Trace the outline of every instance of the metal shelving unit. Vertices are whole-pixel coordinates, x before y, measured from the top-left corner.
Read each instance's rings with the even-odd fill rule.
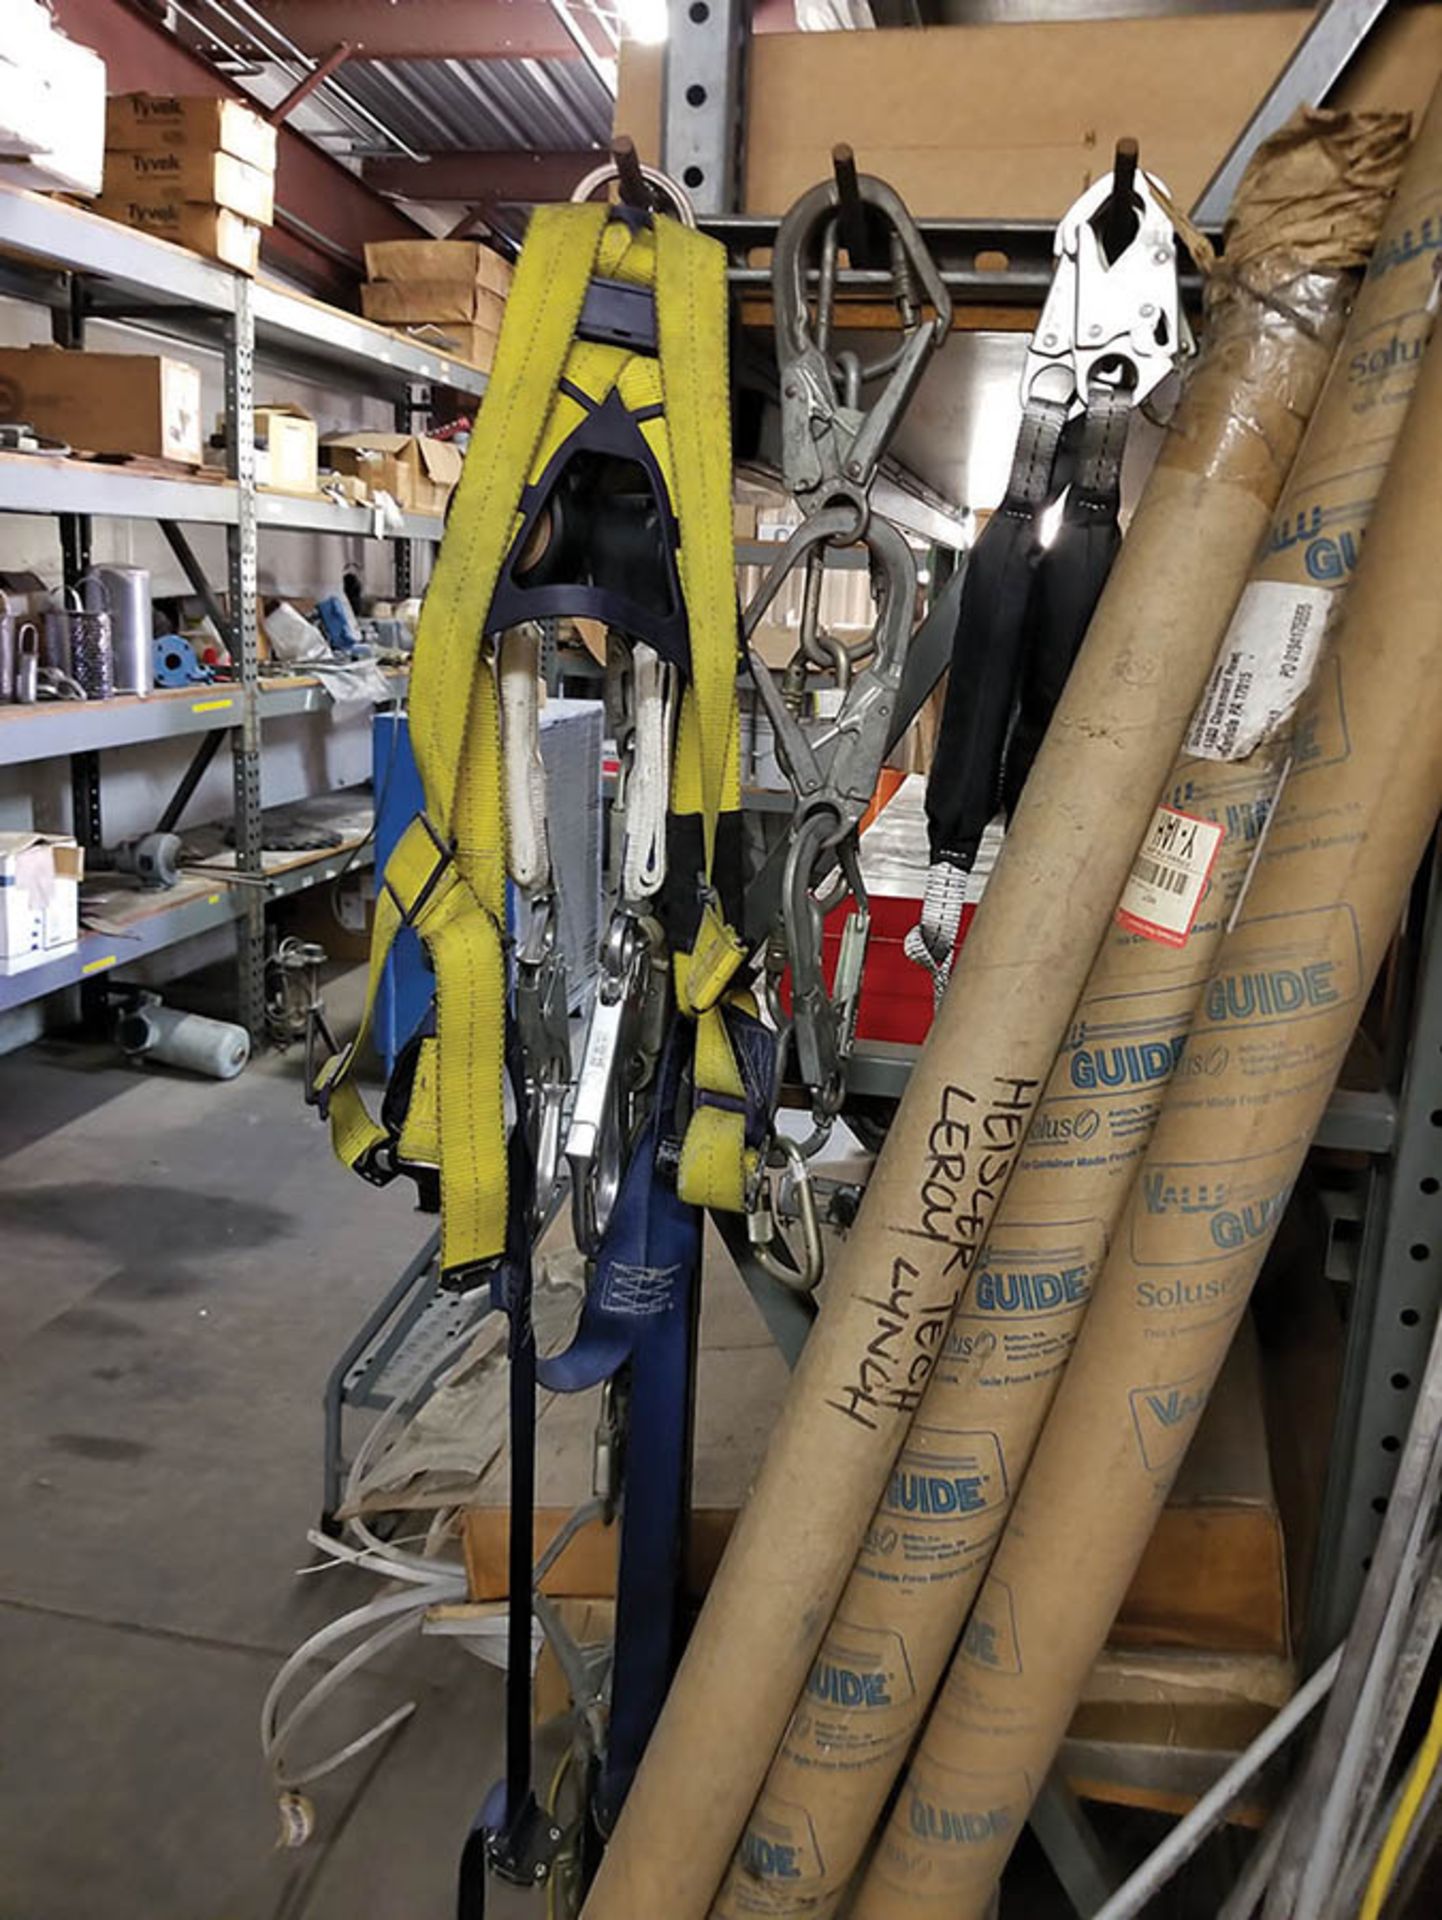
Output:
[[[398,591],[410,592],[411,542],[436,544],[444,528],[439,516],[407,514],[401,530],[379,530],[368,508],[259,490],[254,477],[254,369],[261,362],[390,401],[405,425],[429,408],[431,389],[443,385],[474,396],[484,391],[486,376],[453,356],[277,285],[257,282],[191,252],[53,198],[0,188],[0,292],[48,307],[57,343],[80,348],[88,320],[134,322],[152,333],[205,346],[222,354],[231,470],[226,480],[203,481],[72,459],[0,455],[0,511],[57,516],[67,585],[89,569],[94,517],[140,518],[159,522],[214,618],[220,607],[179,530],[183,523],[224,527],[227,540],[228,642],[238,675],[233,683],[102,703],[0,712],[0,765],[70,757],[76,837],[89,848],[102,846],[99,757],[101,751],[223,729],[230,735],[234,791],[233,829],[241,882],[149,914],[123,942],[88,934],[71,955],[0,979],[0,1009],[20,1004],[226,922],[238,924],[239,1017],[256,1034],[263,1027],[266,900],[334,876],[344,861],[325,857],[266,879],[261,858],[260,753],[263,723],[282,714],[319,711],[327,697],[313,681],[268,687],[260,679],[256,582],[260,532],[319,532],[391,540],[395,549]]]
[[[369,846],[351,843],[268,875],[263,889],[249,884],[230,886],[217,876],[184,882],[184,897],[173,901],[158,899],[155,909],[118,930],[85,930],[75,948],[15,973],[0,974],[0,1012],[5,1012],[47,994],[78,986],[213,929],[244,922],[248,901],[253,894],[263,900],[284,897],[370,864],[373,856]]]
[[[240,490],[233,481],[175,478],[89,461],[0,453],[0,511],[37,514],[74,514],[232,527],[240,523]],[[405,514],[402,534],[375,534],[375,516],[370,508],[338,502],[322,495],[304,496],[256,490],[257,524],[264,529],[346,534],[361,537],[402,538],[435,545],[440,540],[444,523],[438,515]]]
[[[136,745],[235,727],[242,692],[232,682],[157,691],[148,696],[118,696],[102,703],[57,702],[29,707],[0,708],[0,767],[36,762],[79,753]],[[314,677],[261,681],[256,691],[261,723],[293,715],[326,711],[331,701],[322,683]],[[398,671],[391,675],[398,698],[405,691],[406,675]]]

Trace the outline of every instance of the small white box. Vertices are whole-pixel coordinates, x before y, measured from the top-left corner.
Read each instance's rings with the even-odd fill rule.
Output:
[[[55,31],[54,21],[47,7],[41,4],[41,0],[5,0],[4,34],[0,38],[0,65],[7,64],[19,67],[35,67],[37,52]]]
[[[0,157],[0,181],[34,190],[67,192],[87,196],[99,195],[103,183],[105,122],[105,63],[93,50],[53,31],[23,52],[20,61],[1,70],[30,90],[31,105],[17,108],[16,117],[24,122],[13,130],[27,158]],[[33,102],[44,100],[46,117],[41,150],[31,148]],[[6,87],[7,99],[14,89]]]
[[[0,152],[6,159],[27,160],[46,153],[53,137],[55,105],[51,86],[36,71],[8,58],[0,58]]]
[[[0,833],[0,961],[9,972],[77,945],[79,935],[78,891],[83,872],[83,850],[72,837],[21,831]]]

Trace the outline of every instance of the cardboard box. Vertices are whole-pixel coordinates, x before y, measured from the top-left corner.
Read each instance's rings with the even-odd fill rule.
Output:
[[[371,282],[465,282],[506,296],[514,272],[509,262],[491,248],[477,241],[397,240],[365,244],[366,275]]]
[[[499,337],[499,328],[480,324],[467,326],[448,324],[425,328],[423,336],[469,365],[488,372],[492,368]]]
[[[258,270],[260,229],[227,209],[182,202],[151,204],[141,200],[103,197],[96,203],[96,211],[109,218],[155,236],[193,249],[241,272],[253,275]]]
[[[202,457],[201,379],[195,366],[165,356],[66,350],[54,347],[0,348],[0,418],[31,422],[41,434],[87,452],[146,456],[200,466]]]
[[[255,407],[255,420],[258,460],[263,454],[265,462],[265,485],[274,490],[298,494],[315,494],[318,486],[318,431],[314,420],[298,407],[286,403]]]
[[[108,199],[120,199],[146,206],[166,206],[191,203],[222,207],[257,225],[270,226],[274,211],[274,174],[227,153],[185,148],[168,148],[153,152],[107,151],[105,158],[104,192]]]
[[[1190,207],[1315,19],[1309,7],[1240,12],[1200,7],[1164,18],[1056,20],[874,31],[863,34],[770,33],[755,36],[750,48],[742,210],[780,215],[803,191],[831,175],[830,149],[838,140],[852,144],[862,169],[891,183],[915,216],[1059,219],[1073,199],[1110,167],[1115,140],[1124,133],[1139,140],[1142,164],[1165,180],[1177,204]],[[1422,110],[1442,65],[1442,7],[1389,8],[1331,95],[1331,105]],[[614,128],[633,137],[641,160],[659,165],[663,49],[626,41],[621,50]]]
[[[1264,1655],[1210,1655],[1181,1653],[1121,1654],[1108,1651],[1097,1660],[1069,1729],[1057,1764],[1074,1792],[1082,1797],[1182,1816],[1296,1691],[1297,1675],[1292,1661]],[[1275,1783],[1265,1772],[1227,1812],[1229,1823],[1262,1825],[1275,1796]]]
[[[387,491],[405,511],[442,514],[461,472],[464,457],[452,443],[396,432],[365,430],[352,433],[326,436],[322,443],[325,460],[337,472],[364,480],[371,494]]]
[[[106,106],[105,147],[118,152],[152,152],[185,148],[203,153],[223,152],[264,171],[274,173],[277,154],[277,129],[238,100],[224,97],[160,95],[140,92],[111,96]]]
[[[105,63],[95,52],[58,32],[22,41],[22,59],[0,64],[0,124],[11,126],[11,141],[0,140],[0,148],[8,148],[11,157],[0,158],[0,182],[40,191],[61,191],[90,197],[101,191],[105,118]]]
[[[78,943],[78,887],[83,874],[84,852],[72,837],[23,831],[0,832],[0,961],[7,972],[38,963]]]
[[[451,280],[415,279],[368,282],[361,287],[362,311],[368,319],[387,325],[412,325],[426,323],[479,323],[498,330],[505,310],[506,294],[467,279]]]

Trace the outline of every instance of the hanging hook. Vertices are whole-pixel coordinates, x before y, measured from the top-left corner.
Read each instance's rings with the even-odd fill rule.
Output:
[[[1139,157],[1138,142],[1125,136],[1116,142],[1112,175],[1112,193],[1094,218],[1093,226],[1108,264],[1115,262],[1131,243],[1138,229],[1139,221],[1134,189]]]

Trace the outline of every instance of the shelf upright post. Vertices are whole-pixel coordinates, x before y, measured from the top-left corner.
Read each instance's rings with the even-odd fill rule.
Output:
[[[402,395],[394,402],[394,421],[397,432],[408,434],[416,432],[418,417],[429,414],[431,407],[430,389],[418,383],[408,381]],[[415,591],[415,546],[411,539],[403,536],[391,542],[393,565],[393,596],[396,602],[411,598]]]
[[[75,837],[85,848],[96,849],[102,845],[100,766],[98,752],[84,751],[71,755],[72,820]],[[78,590],[80,581],[92,566],[92,524],[89,514],[62,513],[58,518],[63,588]],[[71,350],[83,349],[87,301],[85,284],[79,273],[68,274],[66,303],[51,310],[52,339],[57,346]]]
[[[670,22],[663,67],[662,163],[666,172],[684,186],[698,215],[733,214],[738,204],[744,129],[745,79],[751,24],[751,0],[678,0],[669,8]]]
[[[1346,1349],[1311,1589],[1307,1661],[1313,1667],[1344,1635],[1356,1606],[1390,1494],[1402,1446],[1420,1387],[1442,1297],[1442,868],[1434,864],[1416,967],[1392,1155],[1375,1161],[1370,1172],[1356,1284],[1350,1301]]]
[[[237,921],[239,1018],[257,1040],[263,1034],[265,1007],[265,891],[258,878],[263,872],[262,854],[258,618],[257,503],[255,470],[254,375],[255,332],[251,282],[245,275],[236,275],[234,312],[228,317],[224,358],[227,440],[238,499],[237,524],[227,528],[228,584],[231,610],[230,645],[240,690],[241,722],[232,732],[235,852],[238,871],[256,878],[241,881],[245,911]]]

